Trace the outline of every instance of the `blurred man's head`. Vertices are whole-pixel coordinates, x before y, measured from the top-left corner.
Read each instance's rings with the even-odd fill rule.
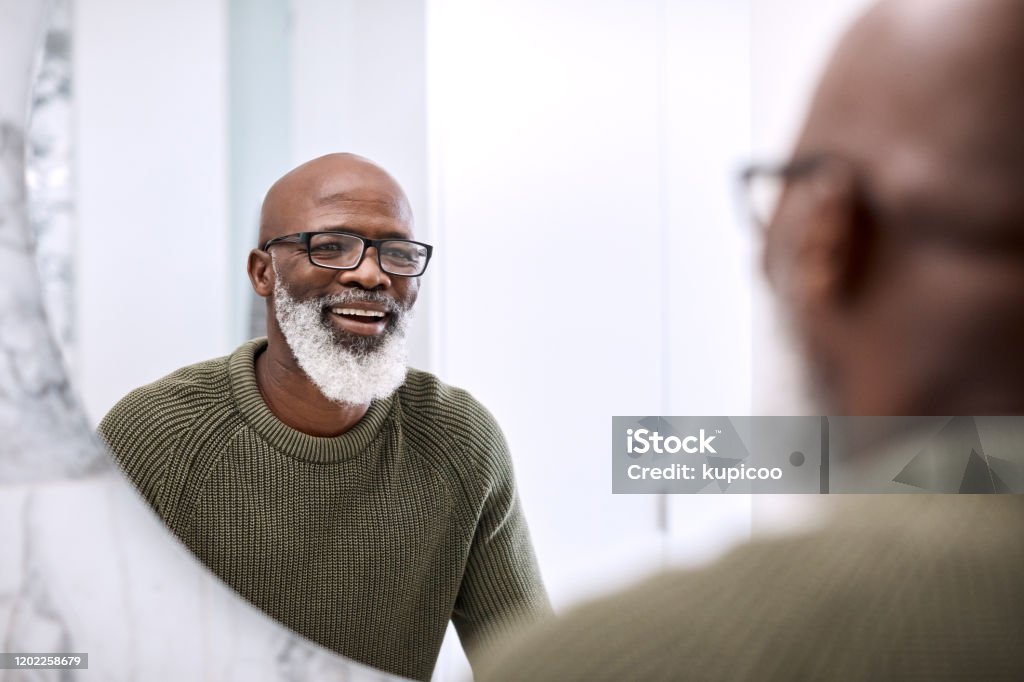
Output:
[[[963,414],[1024,413],[1024,5],[1017,0],[892,0],[878,4],[845,36],[823,77],[795,151],[788,182],[768,230],[765,263],[770,278],[787,305],[819,391],[835,412],[850,414]]]
[[[417,298],[421,269],[429,258],[429,248],[411,242],[413,221],[409,202],[398,183],[382,169],[366,159],[350,154],[331,154],[303,164],[277,181],[268,192],[262,208],[259,247],[250,255],[249,274],[257,293],[267,298],[269,344],[286,344],[295,362],[324,395],[334,401],[361,404],[389,395],[402,383],[406,370],[405,334],[410,312]]]

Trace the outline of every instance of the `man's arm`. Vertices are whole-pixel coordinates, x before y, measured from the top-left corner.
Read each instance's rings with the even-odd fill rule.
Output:
[[[158,428],[161,421],[152,408],[152,400],[145,387],[135,390],[126,396],[111,409],[99,424],[98,433],[124,474],[135,486],[150,505],[162,516],[161,493],[167,459],[163,454],[173,447],[172,433]]]
[[[491,481],[476,530],[453,614],[452,619],[471,664],[476,668],[480,659],[509,632],[550,615],[551,609],[542,581],[517,493],[510,458],[500,431],[496,451],[486,463],[485,477]]]

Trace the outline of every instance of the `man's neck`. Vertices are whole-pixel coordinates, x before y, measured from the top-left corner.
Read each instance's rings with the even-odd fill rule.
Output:
[[[282,358],[280,344],[272,344],[256,357],[255,366],[256,381],[265,403],[274,415],[287,426],[309,435],[321,437],[332,437],[348,432],[366,413],[370,405],[355,405],[334,402],[325,397],[297,365],[286,347]]]

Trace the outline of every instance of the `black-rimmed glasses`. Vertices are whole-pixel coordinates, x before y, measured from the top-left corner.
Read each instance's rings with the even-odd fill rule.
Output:
[[[280,243],[297,243],[305,246],[310,263],[319,267],[341,270],[357,269],[364,258],[367,248],[372,247],[376,249],[378,265],[384,273],[405,277],[415,277],[423,274],[431,257],[433,247],[427,244],[404,239],[369,239],[356,234],[335,231],[301,232],[268,240],[261,248],[266,252],[270,246]]]
[[[766,230],[775,214],[783,191],[787,182],[809,175],[819,170],[834,158],[827,154],[821,153],[799,157],[785,163],[769,164],[752,164],[744,168],[740,176],[742,194],[751,218],[758,229],[762,232]]]
[[[899,205],[882,205],[876,198],[852,161],[834,152],[807,153],[782,164],[750,164],[740,174],[745,202],[755,225],[764,233],[776,217],[782,195],[788,183],[798,180],[837,185],[837,179],[850,184],[850,189],[857,188],[856,198],[861,216],[870,215],[873,220],[886,222],[899,228],[886,231],[895,238],[925,240],[965,254],[1019,258],[1024,255],[1024,233],[1019,228],[1016,220],[986,221],[985,217],[939,193],[933,194],[923,201],[904,201]]]

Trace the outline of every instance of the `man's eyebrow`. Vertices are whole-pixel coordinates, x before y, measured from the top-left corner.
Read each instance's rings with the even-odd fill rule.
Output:
[[[363,236],[360,230],[343,225],[338,225],[334,226],[330,226],[315,230],[312,232],[343,232]],[[396,230],[392,230],[383,233],[377,238],[382,239],[396,239],[409,240],[414,239],[408,234]]]

